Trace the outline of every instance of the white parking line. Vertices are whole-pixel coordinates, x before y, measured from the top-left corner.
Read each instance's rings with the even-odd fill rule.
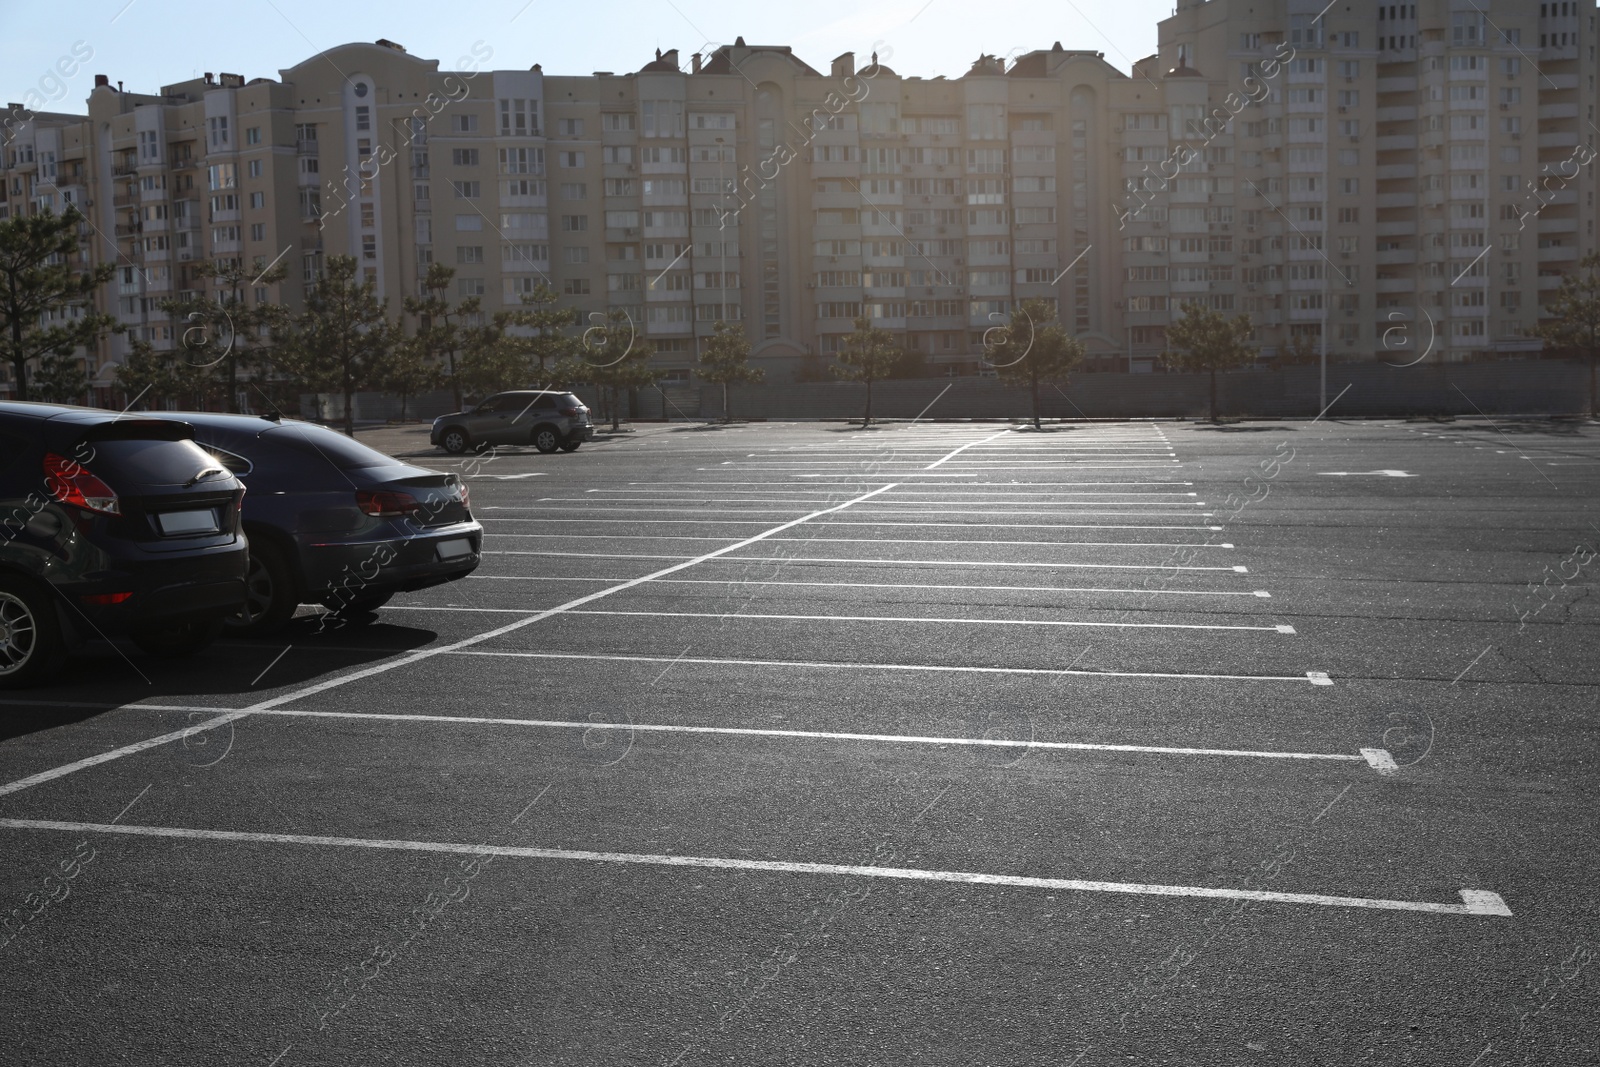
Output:
[[[1190,624],[975,618],[949,617],[907,617],[749,613],[741,611],[729,612],[682,612],[627,610],[592,610],[578,609],[564,613],[570,615],[757,620],[931,624],[952,624],[1205,630],[1258,631],[1295,635],[1294,627],[1286,624],[1261,626],[1217,624]],[[524,614],[537,609],[470,606],[391,605],[386,610],[507,614]]]
[[[1498,894],[1486,890],[1461,889],[1461,904],[1210,887],[1131,883],[901,868],[676,855],[640,854],[495,845],[338,837],[6,818],[0,820],[0,829],[112,834],[135,837],[431,853],[717,869],[957,883],[1080,892],[1253,901],[1264,903],[1345,907],[1481,917],[1509,917],[1513,913]]]
[[[1162,548],[1195,548],[1234,549],[1233,543],[1145,542],[1110,542],[954,539],[898,539],[853,537],[822,537],[802,538],[785,537],[770,539],[775,542],[870,544],[992,545],[1062,547]],[[604,536],[609,540],[685,540],[718,541],[727,539],[719,536],[670,534],[654,535],[616,534],[607,532]],[[592,532],[564,533],[530,533],[505,532],[494,535],[502,538],[593,539]]]
[[[721,666],[760,666],[806,670],[868,670],[935,673],[1012,675],[1057,677],[1068,676],[1098,678],[1145,678],[1296,683],[1327,687],[1333,683],[1323,671],[1290,676],[1265,676],[1170,672],[1099,671],[1068,668],[1025,668],[924,664],[874,663],[839,661],[800,661],[617,654],[483,650],[469,650],[450,654],[493,657],[614,662],[669,663]]]
[[[1222,531],[1221,525],[1192,526],[1167,524],[1086,524],[1000,523],[978,522],[904,522],[887,520],[862,522],[815,522],[811,526],[952,528],[1017,529],[1087,529],[1134,530]],[[605,523],[630,526],[670,524],[710,525],[761,524],[771,521],[762,519],[609,519]],[[486,523],[583,523],[591,527],[597,525],[593,519],[565,517],[532,517],[498,516],[479,519]]]
[[[255,713],[264,716],[296,718],[363,719],[387,721],[561,729],[609,729],[631,731],[872,742],[876,743],[1002,747],[1064,751],[1085,751],[1165,755],[1322,761],[1371,762],[1364,753],[1383,750],[1362,750],[1362,754],[1303,752],[1099,743],[930,736],[689,725],[594,722],[585,720],[555,720],[427,714],[310,710],[279,708]]]
[[[906,590],[1028,592],[1120,594],[1152,597],[1170,595],[1271,597],[1270,593],[1264,590],[1244,591],[1111,588],[1056,586],[1018,586],[896,583],[821,582],[733,579],[716,580],[667,578],[655,580],[657,584],[826,587]],[[540,575],[492,575],[472,574],[470,580],[570,582],[581,581],[611,582],[616,579],[611,577],[583,577]]]
[[[1194,482],[1186,481],[1094,481],[1055,482],[973,482],[973,486],[998,486],[1009,488],[1020,486],[1030,488],[1037,487],[1138,485],[1193,486]],[[679,486],[692,488],[710,486],[718,488],[736,485],[768,486],[772,483],[765,481],[698,480],[682,482],[668,481],[644,483],[631,481],[628,486]],[[922,494],[931,495],[943,493],[944,490],[925,490],[902,487],[896,490],[896,495]],[[646,489],[637,492],[651,492],[678,493],[678,489]],[[620,493],[631,490],[613,490]]]
[[[934,470],[950,459],[969,448],[1006,436],[1011,432],[1009,428],[984,438],[964,444],[940,459],[928,465],[925,470]]]
[[[939,566],[1007,568],[1094,569],[1197,571],[1248,573],[1248,567],[1241,565],[1221,566],[1159,564],[1122,564],[1021,562],[982,560],[909,560],[787,556],[767,557],[747,556],[719,557],[704,562],[844,563],[908,567]],[[564,552],[541,550],[489,550],[482,554],[489,555],[624,559],[685,559],[681,556],[648,554]]]

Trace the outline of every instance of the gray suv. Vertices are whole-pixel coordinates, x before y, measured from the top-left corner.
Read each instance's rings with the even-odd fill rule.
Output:
[[[573,451],[595,436],[588,408],[571,392],[518,390],[497,393],[464,411],[441,416],[433,421],[430,442],[455,455],[470,449],[498,445],[532,445],[541,452]]]

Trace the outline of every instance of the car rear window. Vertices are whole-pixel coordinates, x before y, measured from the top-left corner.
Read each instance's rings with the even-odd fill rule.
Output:
[[[261,434],[262,439],[283,446],[308,457],[317,458],[338,469],[345,470],[391,465],[397,462],[392,457],[362,444],[332,429],[307,423],[297,423],[270,428]]]
[[[78,459],[92,472],[117,474],[151,485],[187,484],[203,469],[217,466],[216,461],[191,440],[166,440],[146,438],[102,438],[89,443],[93,453]]]

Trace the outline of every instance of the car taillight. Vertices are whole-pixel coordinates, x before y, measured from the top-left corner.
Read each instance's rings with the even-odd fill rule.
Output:
[[[420,508],[419,502],[410,494],[394,491],[356,491],[356,502],[359,509],[367,515],[377,517],[398,517],[412,514]]]
[[[464,509],[470,510],[470,492],[468,487],[464,483],[457,486],[461,504]]]
[[[92,606],[99,606],[120,604],[132,597],[133,593],[129,591],[116,593],[85,595],[80,597],[81,601]]]
[[[59,502],[97,512],[115,515],[120,514],[120,506],[115,492],[105,483],[76,461],[50,452],[44,457],[43,465],[48,492]]]
[[[558,413],[564,416],[571,417],[577,417],[582,409],[572,406],[558,408]]]

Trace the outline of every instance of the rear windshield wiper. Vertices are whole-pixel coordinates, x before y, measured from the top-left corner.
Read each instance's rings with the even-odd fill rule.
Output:
[[[218,475],[226,475],[228,472],[222,467],[208,467],[201,470],[185,484],[185,488],[192,487],[200,481]]]

